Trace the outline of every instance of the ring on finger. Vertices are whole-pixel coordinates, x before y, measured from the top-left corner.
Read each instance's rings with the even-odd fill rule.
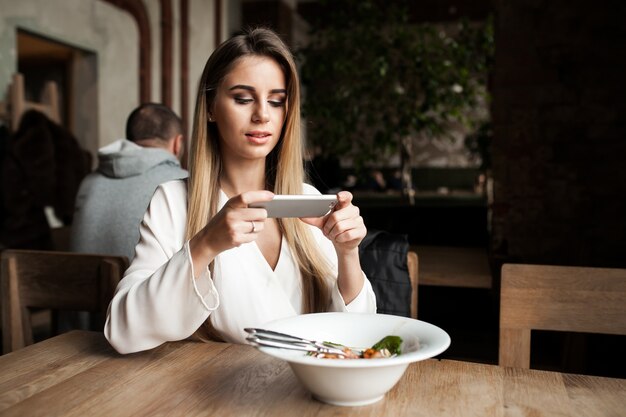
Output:
[[[249,222],[251,223],[251,232],[249,233],[255,233],[256,231],[256,226],[254,222],[253,221]]]

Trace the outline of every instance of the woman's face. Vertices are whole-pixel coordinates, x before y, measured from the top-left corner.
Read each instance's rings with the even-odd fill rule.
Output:
[[[287,94],[284,74],[280,66],[272,59],[265,57],[244,57],[239,60],[218,87],[211,111],[212,118],[217,124],[222,155],[226,160],[243,159],[247,160],[265,158],[276,145],[280,137],[286,114]]]

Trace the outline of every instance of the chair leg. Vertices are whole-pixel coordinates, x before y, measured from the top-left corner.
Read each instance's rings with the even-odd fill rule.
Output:
[[[530,329],[518,329],[502,328],[500,331],[499,354],[499,366],[514,367],[529,369],[530,365],[530,343],[531,333]]]

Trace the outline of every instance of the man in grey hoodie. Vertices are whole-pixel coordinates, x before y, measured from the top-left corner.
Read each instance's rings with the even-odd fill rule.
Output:
[[[76,252],[127,256],[130,261],[134,256],[134,248],[139,238],[139,226],[156,187],[163,182],[187,177],[187,171],[181,168],[179,159],[183,152],[184,144],[181,119],[167,106],[154,103],[147,103],[136,108],[128,117],[126,128],[126,137],[100,149],[98,153],[98,169],[84,179],[79,188],[71,234],[70,249]]]

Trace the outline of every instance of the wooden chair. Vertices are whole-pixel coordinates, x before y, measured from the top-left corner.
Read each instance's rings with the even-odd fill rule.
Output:
[[[417,253],[413,251],[409,251],[407,254],[407,265],[412,289],[411,294],[411,308],[410,310],[412,318],[417,319],[418,311],[418,257]]]
[[[626,335],[626,269],[619,269],[534,265],[506,264],[502,266],[500,314],[499,366],[530,368],[530,352],[531,330],[543,330]]]
[[[16,131],[23,113],[31,109],[39,111],[43,113],[51,120],[57,123],[61,123],[59,108],[59,98],[58,87],[54,81],[47,81],[41,94],[40,102],[35,102],[27,101],[25,97],[25,83],[24,76],[17,72],[13,77],[10,89],[11,99],[12,121],[11,120],[12,129]]]
[[[128,265],[127,257],[61,252],[25,250],[6,250],[1,253],[0,297],[2,310],[3,334],[3,351],[7,353],[33,343],[33,336],[30,309],[45,309],[94,312],[98,322],[98,326],[102,327],[108,306],[117,285]]]

